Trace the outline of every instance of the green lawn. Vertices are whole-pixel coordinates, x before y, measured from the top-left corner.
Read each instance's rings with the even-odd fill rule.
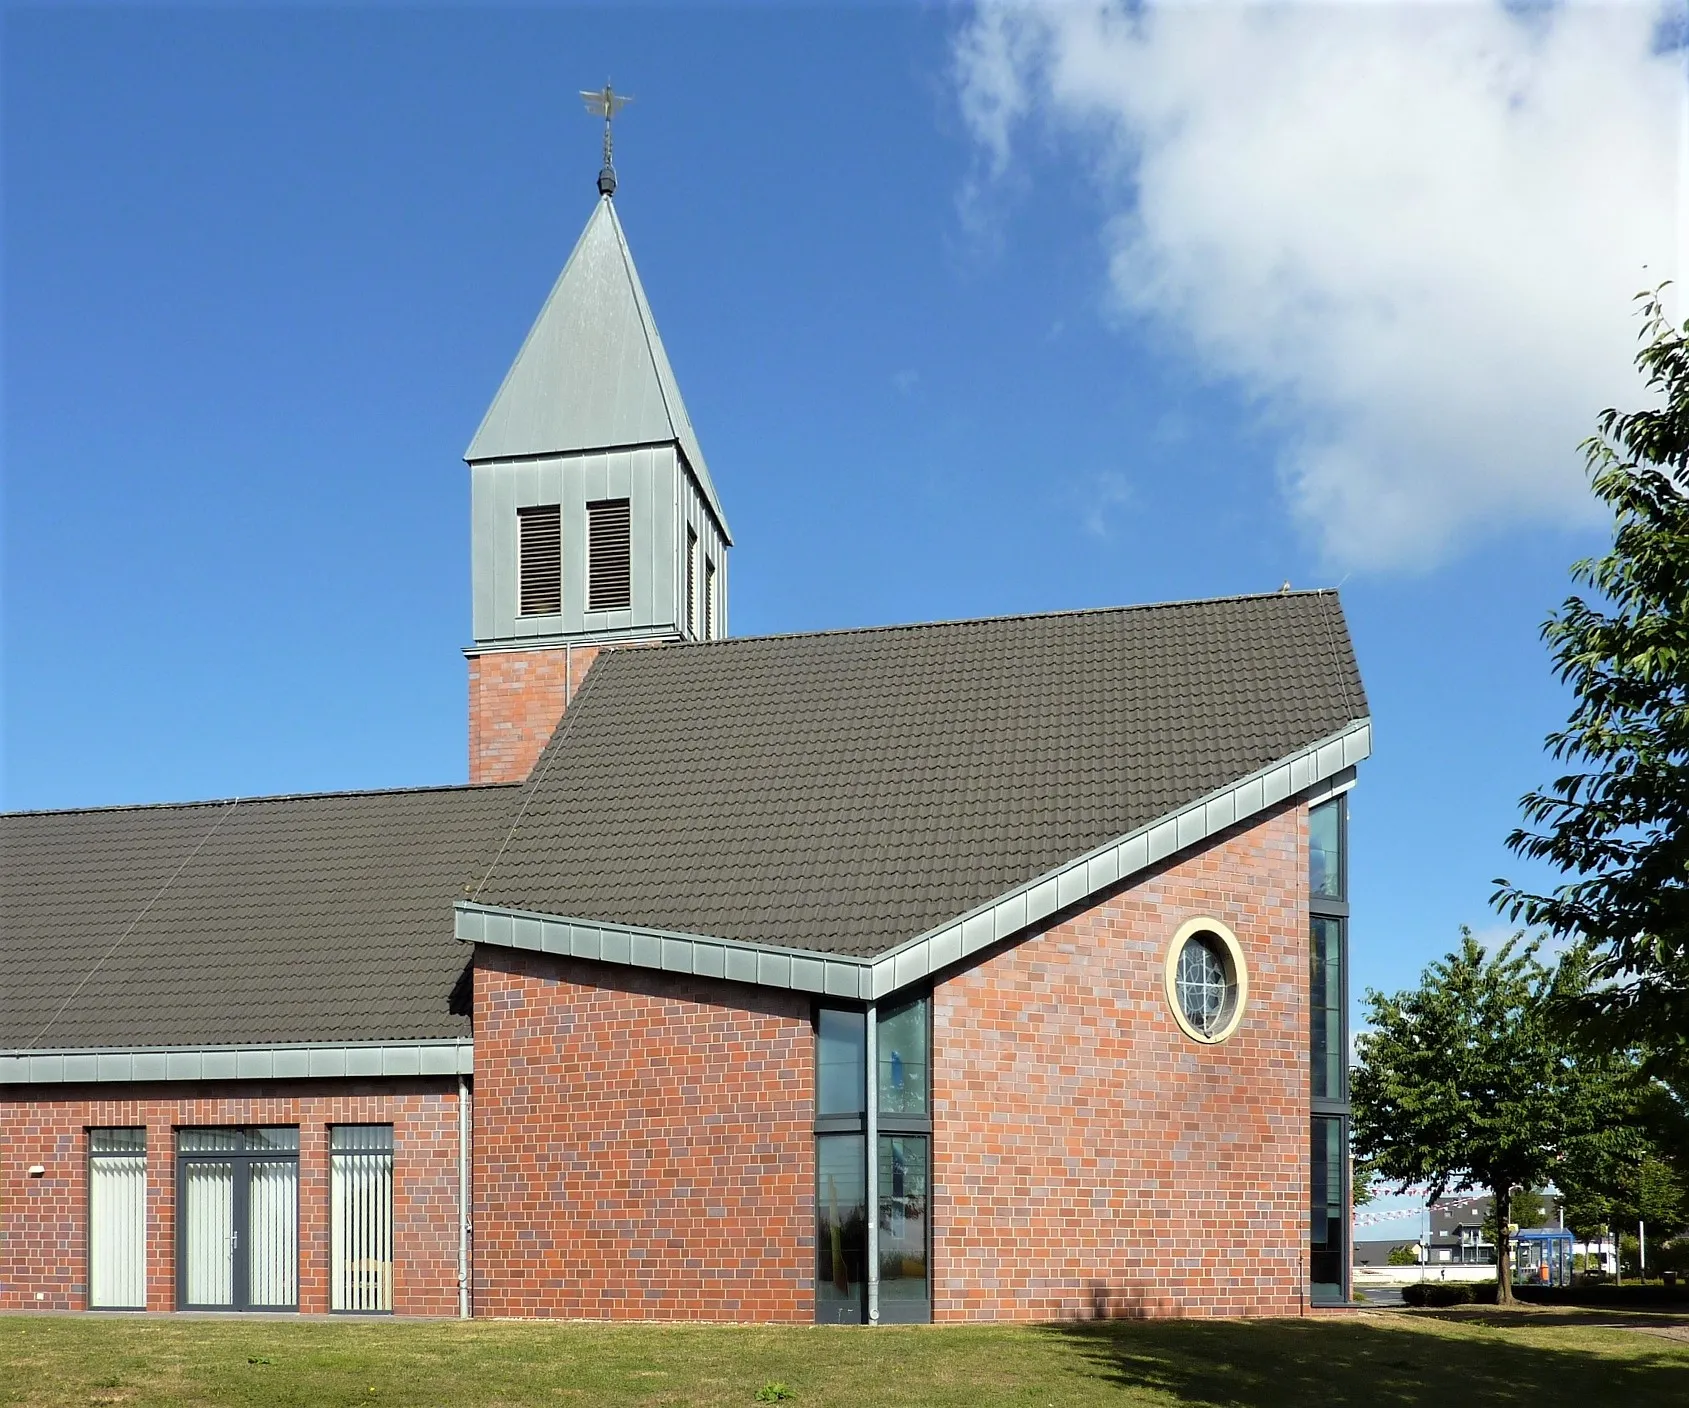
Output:
[[[1491,1310],[1434,1314],[1375,1313],[1320,1321],[1089,1323],[1034,1327],[806,1328],[619,1326],[493,1322],[314,1321],[40,1316],[0,1317],[0,1404],[39,1405],[400,1405],[755,1405],[759,1388],[777,1382],[791,1389],[790,1405],[955,1405],[959,1408],[1095,1404],[1310,1405],[1598,1405],[1689,1405],[1689,1321],[1682,1316]]]

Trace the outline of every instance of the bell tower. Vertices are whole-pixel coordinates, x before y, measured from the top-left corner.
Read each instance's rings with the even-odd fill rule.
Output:
[[[468,656],[470,782],[512,781],[526,777],[599,650],[613,646],[714,638],[726,633],[729,529],[656,327],[612,200],[617,181],[610,159],[608,121],[622,101],[607,89],[582,96],[606,118],[605,159],[596,206],[464,456],[471,473],[473,637]]]

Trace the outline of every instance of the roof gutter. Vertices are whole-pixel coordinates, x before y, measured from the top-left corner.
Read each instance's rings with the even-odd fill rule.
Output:
[[[812,993],[863,1002],[882,999],[1019,932],[1295,796],[1312,804],[1354,785],[1356,765],[1371,754],[1371,720],[1366,717],[1258,771],[1070,861],[884,953],[866,958],[553,915],[463,901],[456,903],[455,935],[460,941]]]
[[[473,1075],[473,1040],[456,1038],[413,1041],[341,1043],[284,1043],[241,1045],[0,1050],[0,1085],[100,1082],[249,1080]]]

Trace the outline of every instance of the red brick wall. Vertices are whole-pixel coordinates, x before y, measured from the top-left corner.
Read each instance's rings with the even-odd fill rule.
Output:
[[[563,713],[566,699],[572,699],[601,647],[592,645],[492,652],[469,656],[469,779],[470,783],[516,782],[526,778]]]
[[[0,1088],[0,1310],[83,1309],[87,1304],[87,1126],[147,1126],[148,1309],[169,1310],[175,1305],[175,1127],[188,1125],[297,1124],[300,1128],[299,1233],[300,1310],[325,1313],[329,1307],[329,1124],[366,1122],[394,1124],[394,1301],[398,1314],[445,1315],[457,1313],[457,1100],[455,1084],[436,1081],[369,1083],[315,1081],[294,1083],[30,1087]],[[45,1176],[32,1179],[27,1169],[44,1164]]]
[[[525,780],[601,650],[663,644],[659,641],[619,641],[612,643],[537,647],[532,649],[493,651],[469,656],[469,781],[474,784]]]
[[[1218,1315],[1299,1313],[1306,1286],[1310,1122],[1305,810],[1291,806],[1253,826],[1239,828],[1149,878],[942,983],[934,998],[934,1307],[936,1319],[1045,1319],[1098,1314]],[[1197,914],[1217,918],[1234,930],[1246,954],[1251,990],[1239,1027],[1223,1044],[1208,1047],[1183,1035],[1167,1008],[1163,962],[1176,927]]]
[[[813,1319],[813,1032],[807,995],[483,948],[476,957],[475,1312],[497,1316],[805,1321]]]

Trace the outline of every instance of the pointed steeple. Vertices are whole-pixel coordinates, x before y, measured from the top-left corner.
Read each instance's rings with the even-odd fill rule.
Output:
[[[724,535],[727,523],[635,268],[611,197],[602,196],[464,456],[470,464],[524,457],[565,454],[665,442],[677,443]]]
[[[595,655],[618,646],[712,639],[727,634],[730,537],[717,495],[627,247],[606,180],[601,176],[602,196],[466,452],[471,482],[471,599],[474,644],[465,650],[470,666],[470,774],[473,781],[515,780],[527,774]]]

